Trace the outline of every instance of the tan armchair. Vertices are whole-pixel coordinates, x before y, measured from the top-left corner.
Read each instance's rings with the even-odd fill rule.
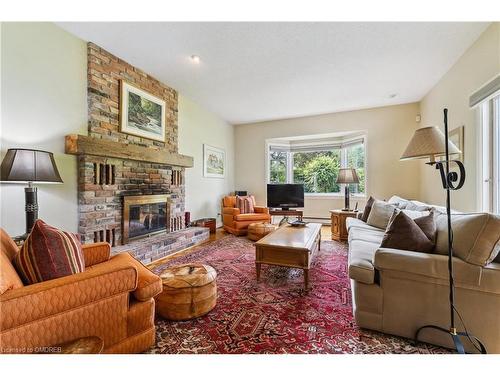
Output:
[[[137,353],[143,351],[155,343],[154,308],[154,298],[162,289],[161,279],[152,273],[128,253],[123,253],[110,257],[110,246],[106,243],[97,243],[83,246],[86,269],[82,273],[25,286],[15,283],[0,295],[0,353],[13,353],[30,351],[37,347],[49,347],[78,338],[88,336],[97,336],[104,340],[104,353]],[[11,261],[19,249],[4,231],[0,228],[2,261],[0,267],[3,291],[6,284],[15,277]]]
[[[247,234],[249,224],[254,223],[271,223],[271,218],[268,207],[254,206],[254,213],[245,214],[241,214],[239,209],[235,207],[236,205],[236,196],[225,196],[222,201],[222,207],[223,223],[224,229],[228,232],[238,236]]]

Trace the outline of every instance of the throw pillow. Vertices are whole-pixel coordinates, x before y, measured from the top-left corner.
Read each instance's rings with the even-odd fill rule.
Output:
[[[372,206],[375,201],[375,200],[371,195],[365,205],[361,219],[362,221],[367,222],[368,217],[370,213]]]
[[[400,197],[396,195],[392,196],[387,202],[393,204],[397,204],[399,209],[406,209],[408,204],[410,203],[410,201]]]
[[[408,216],[404,212],[400,211],[394,213],[385,232],[381,245],[381,247],[429,253],[434,248],[434,244],[415,221]]]
[[[492,262],[500,253],[500,216],[487,213],[471,213],[467,214],[451,214],[453,237],[453,244],[454,256],[459,258],[468,263],[481,266],[485,266]],[[447,215],[438,215],[436,221],[437,228],[436,253],[446,255],[448,254],[448,246]]]
[[[236,201],[236,206],[240,211],[241,214],[255,213],[254,212],[255,201],[253,196],[237,196]]]
[[[417,224],[434,246],[436,242],[437,230],[437,226],[435,218],[435,209],[430,209],[429,214],[417,218],[413,218],[416,224]]]
[[[60,230],[47,224],[41,220],[37,220],[31,232],[14,260],[14,264],[21,278],[25,284],[32,284],[74,274],[81,272],[85,269],[83,252],[81,242],[78,234],[68,232]]]
[[[432,208],[431,207],[421,202],[415,201],[409,201],[406,205],[405,209],[411,210],[414,211],[428,211]]]
[[[406,215],[415,220],[416,219],[424,216],[428,216],[430,213],[430,211],[429,210],[423,211],[404,209],[402,209],[402,210]],[[398,210],[399,209],[402,207],[398,206]]]
[[[396,206],[383,201],[376,200],[372,206],[367,220],[367,224],[385,230],[393,213],[396,208]]]

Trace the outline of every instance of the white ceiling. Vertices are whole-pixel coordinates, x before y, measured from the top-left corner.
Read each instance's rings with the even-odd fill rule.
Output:
[[[413,102],[418,101],[428,92],[487,27],[487,23],[260,23],[144,23],[91,22],[87,23],[57,23],[63,28],[85,40],[94,42],[112,53],[145,71],[233,124],[243,123]],[[201,56],[201,62],[198,66],[190,60],[192,54]]]

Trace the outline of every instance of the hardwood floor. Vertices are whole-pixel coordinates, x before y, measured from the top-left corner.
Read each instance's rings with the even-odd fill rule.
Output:
[[[200,247],[217,240],[222,238],[226,236],[232,235],[226,232],[225,232],[223,228],[217,228],[216,233],[210,235],[209,239],[205,242],[185,249],[178,252],[157,260],[153,262],[146,265],[146,267],[151,268],[155,267],[157,265],[170,260],[187,254],[193,251],[195,251]],[[328,225],[323,225],[321,229],[321,235],[323,240],[331,240],[331,227]]]

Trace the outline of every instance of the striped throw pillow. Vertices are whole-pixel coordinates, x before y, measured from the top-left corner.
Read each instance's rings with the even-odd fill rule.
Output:
[[[32,230],[14,260],[15,266],[19,275],[25,284],[32,284],[78,273],[85,270],[84,257],[81,242],[78,234],[63,231],[49,225],[41,220],[37,220]]]
[[[239,209],[241,214],[255,213],[254,212],[255,200],[254,196],[250,195],[252,196],[237,196],[236,199],[236,208],[238,208]]]

